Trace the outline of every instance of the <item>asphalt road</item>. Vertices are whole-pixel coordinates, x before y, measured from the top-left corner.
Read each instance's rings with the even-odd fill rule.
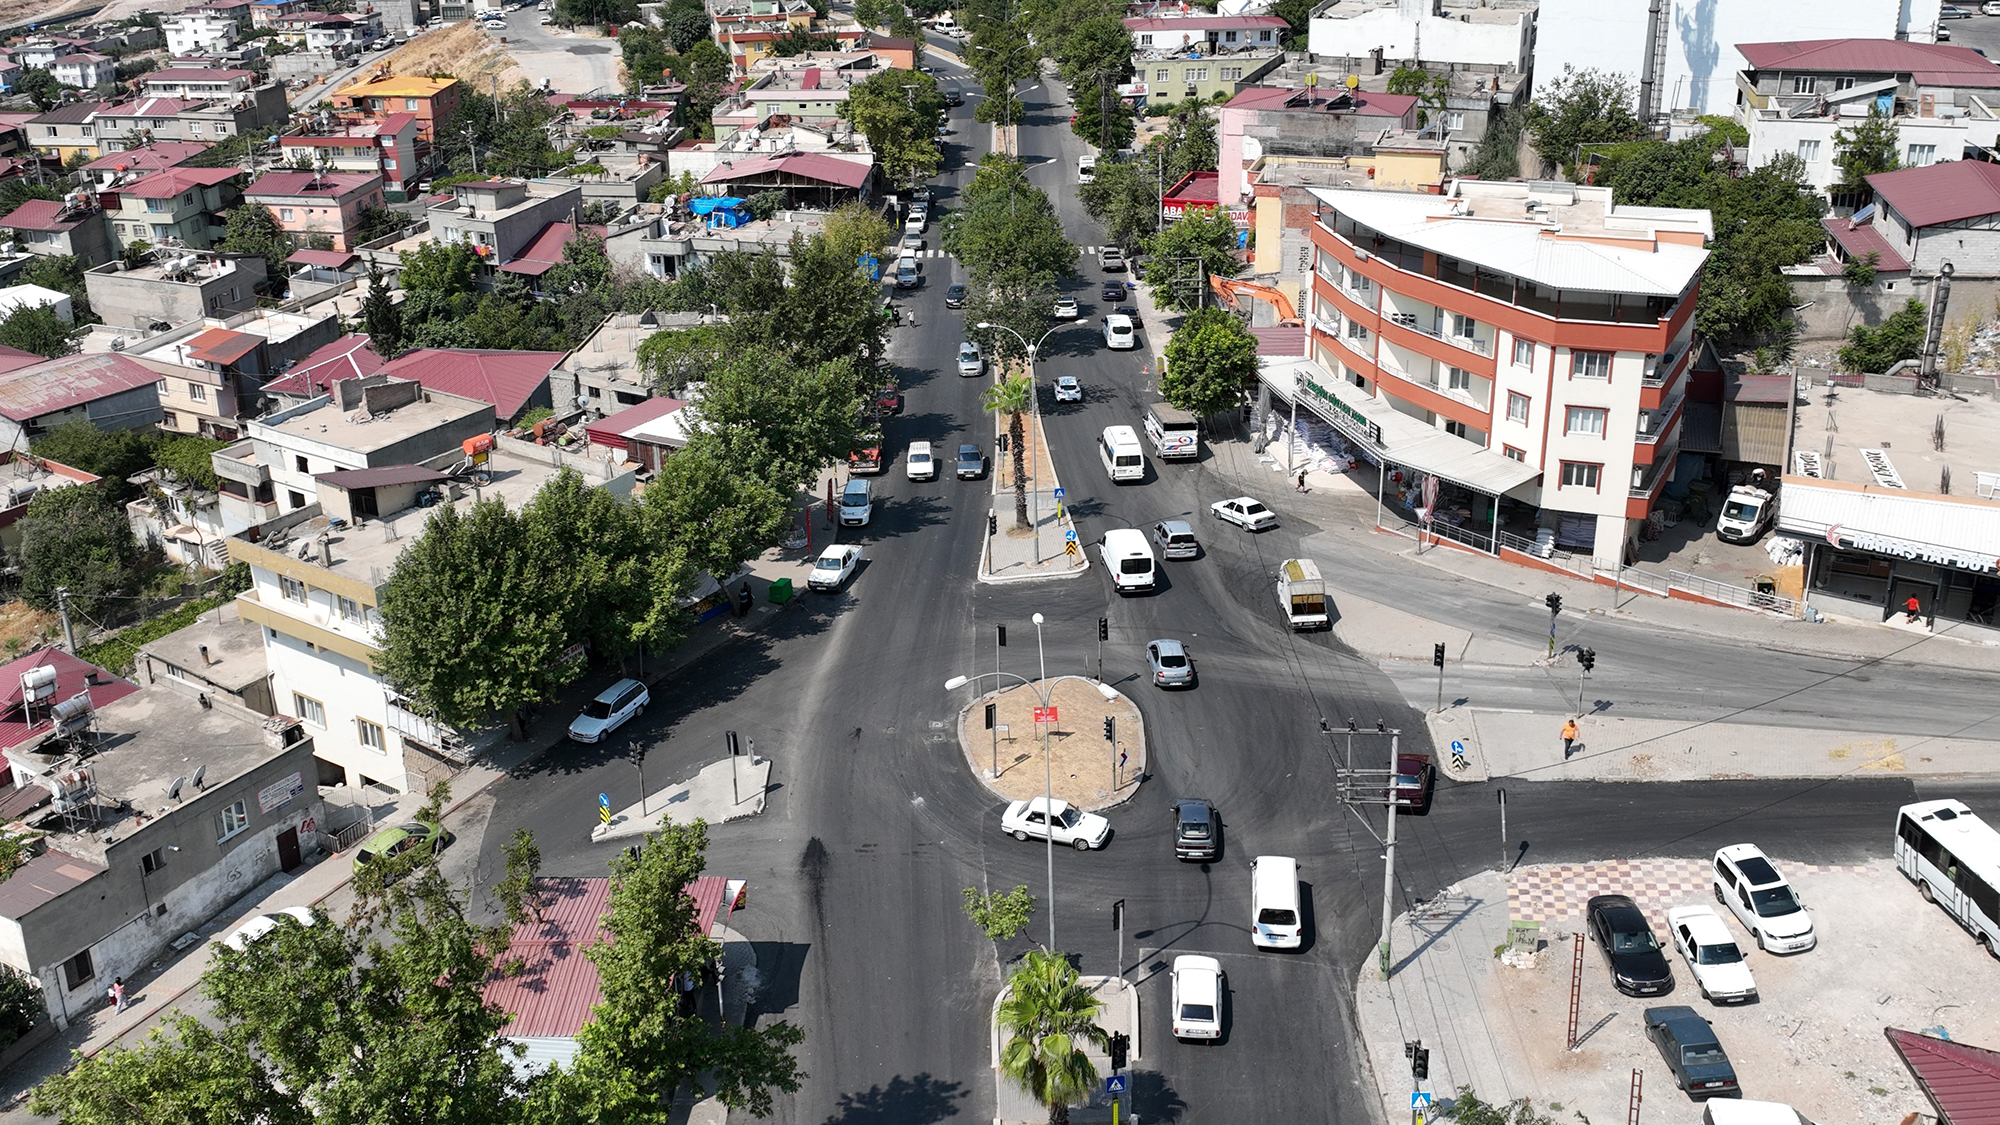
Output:
[[[993,668],[992,625],[1011,626],[999,667],[1022,674],[1096,671],[1096,618],[1110,619],[1103,671],[1145,711],[1152,775],[1133,801],[1109,812],[1116,834],[1105,852],[1055,854],[1057,942],[1089,973],[1125,971],[1143,992],[1143,1052],[1134,1072],[1138,1111],[1148,1120],[1379,1119],[1379,1101],[1365,1084],[1347,993],[1381,923],[1380,813],[1345,810],[1335,800],[1335,743],[1318,733],[1319,718],[1402,727],[1405,749],[1426,750],[1422,725],[1392,678],[1323,635],[1293,636],[1268,605],[1267,576],[1317,528],[1290,512],[1280,530],[1253,537],[1200,520],[1204,557],[1167,564],[1162,590],[1139,598],[1114,595],[1099,565],[1075,580],[993,588],[973,581],[988,494],[984,483],[908,483],[898,457],[879,479],[876,521],[855,535],[868,555],[851,588],[781,617],[774,631],[730,647],[656,692],[654,708],[625,734],[647,745],[646,787],[655,790],[721,755],[723,731],[738,730],[774,761],[775,790],[764,816],[711,830],[710,871],[750,880],[749,906],[735,926],[760,945],[761,1019],[789,1018],[806,1028],[804,1090],[780,1102],[779,1121],[879,1125],[990,1119],[993,1107],[986,1024],[1003,961],[1029,945],[1024,938],[997,952],[960,914],[961,888],[1027,886],[1044,899],[1044,850],[998,834],[999,803],[966,770],[948,728],[972,691],[944,692],[945,678]],[[1430,816],[1404,818],[1396,898],[1407,905],[1507,856],[1525,862],[1700,854],[1747,837],[1780,854],[1829,863],[1887,852],[1890,812],[1917,791],[1904,779],[1651,785],[1507,784],[1510,839],[1501,841],[1494,786],[1444,784]],[[1134,421],[1151,395],[1140,352],[1108,353],[1092,327],[1052,337],[1039,376],[1077,375],[1089,392],[1083,405],[1045,408],[1044,420],[1083,538],[1192,512],[1232,491],[1203,465],[1159,467],[1144,484],[1113,486],[1098,469],[1091,442],[1102,425]],[[560,747],[494,790],[477,880],[498,879],[498,846],[519,826],[537,832],[547,874],[598,875],[617,847],[588,842],[598,792],[631,801],[640,773],[621,747]],[[926,286],[896,300],[916,315],[893,345],[908,407],[886,427],[893,451],[922,438],[950,450],[963,439],[991,447],[993,424],[977,407],[986,379],[958,379],[951,364],[963,325],[941,302],[956,263],[929,259]],[[1296,955],[1253,953],[1246,938],[1249,858],[1274,852],[1299,858],[1307,888],[1309,944]],[[1221,1048],[1185,1048],[1167,1035],[1165,962],[1184,951],[1219,955],[1229,975],[1231,1024]],[[1021,146],[1080,246],[1098,242],[1068,185],[1079,149],[1045,86],[1029,94]],[[1728,642],[1629,632],[1598,642],[1601,662],[1650,659],[1663,680],[1718,659]],[[1180,794],[1212,798],[1226,821],[1222,859],[1203,866],[1173,861],[1165,808]],[[1201,674],[1196,689],[1168,696],[1137,680],[1148,638],[1185,639]],[[1439,592],[1471,628],[1516,630],[1529,612],[1492,589],[1460,584]],[[957,112],[940,203],[948,209],[988,131],[970,125],[971,99]],[[1784,653],[1732,651],[1723,676],[1757,661],[1773,684],[1813,675],[1813,660]],[[1901,686],[1942,713],[1966,711],[1950,680]],[[1386,590],[1434,592],[1387,560],[1363,572]],[[1108,918],[1115,899],[1129,904],[1123,962]],[[1099,272],[1088,262],[1073,290],[1094,307]],[[1379,738],[1358,740],[1361,764],[1387,757]],[[1038,912],[1026,939],[1045,937],[1047,914]],[[1046,615],[1038,655],[1031,613]]]

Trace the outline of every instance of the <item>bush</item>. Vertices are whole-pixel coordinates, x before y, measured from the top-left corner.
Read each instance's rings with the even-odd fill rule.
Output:
[[[27,1033],[44,1014],[45,1009],[39,985],[32,977],[8,966],[0,966],[0,1050],[10,1046]]]

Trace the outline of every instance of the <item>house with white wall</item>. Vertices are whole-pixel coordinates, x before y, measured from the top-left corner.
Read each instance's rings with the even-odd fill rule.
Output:
[[[1314,11],[1308,31],[1308,48],[1317,61],[1342,63],[1367,74],[1402,66],[1519,72],[1527,70],[1535,42],[1537,0],[1333,0]]]

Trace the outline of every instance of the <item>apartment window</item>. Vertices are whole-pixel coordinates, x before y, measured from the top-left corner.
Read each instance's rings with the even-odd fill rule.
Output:
[[[286,575],[279,575],[279,582],[282,595],[285,599],[305,604],[307,598],[305,585],[297,579]]]
[[[1148,47],[1152,46],[1153,40],[1153,36],[1149,33],[1139,35],[1139,43],[1141,47]]]
[[[1612,353],[1601,352],[1577,351],[1572,353],[1572,378],[1609,379]]]
[[[295,470],[303,474],[309,472],[308,461],[307,457],[303,455],[295,455]]]
[[[89,950],[84,950],[63,963],[63,970],[66,987],[72,991],[91,981],[95,976],[95,971]]]
[[[1820,141],[1816,139],[1805,139],[1798,142],[1798,158],[1803,162],[1809,163],[1816,162],[1819,156],[1820,146]]]
[[[164,867],[166,855],[166,849],[163,847],[152,850],[141,857],[142,875],[151,875]]]
[[[1936,156],[1936,146],[1932,144],[1912,144],[1907,147],[1907,155],[1906,166],[1913,167],[1925,167],[1934,163]]]
[[[173,411],[163,411],[162,424],[168,428],[177,428],[178,424],[177,413]]]
[[[1477,321],[1461,314],[1453,313],[1451,319],[1453,336],[1463,338],[1472,338],[1476,336]]]
[[[195,402],[206,402],[206,387],[200,383],[188,383],[188,395],[191,400]]]
[[[164,395],[169,393],[169,385],[167,380],[163,378],[156,383],[156,393]]]
[[[1608,411],[1604,409],[1576,406],[1570,406],[1566,412],[1565,435],[1601,436],[1605,434]]]
[[[1189,67],[1186,72],[1186,81],[1190,83],[1204,82],[1208,80],[1208,67]]]
[[[306,500],[302,493],[295,490],[288,490],[288,501],[291,509],[298,509],[306,506]]]
[[[188,130],[191,135],[201,135],[204,130],[202,122],[194,122],[190,121],[187,126]]]
[[[1469,440],[1468,428],[1465,423],[1453,420],[1447,420],[1443,427],[1446,432],[1456,437]]]
[[[1244,69],[1240,67],[1220,67],[1218,71],[1218,78],[1222,81],[1240,81],[1243,77]]]
[[[386,753],[386,743],[384,729],[381,725],[364,719],[356,718],[359,739],[363,747],[379,753]]]
[[[1507,406],[1507,417],[1508,421],[1524,425],[1528,423],[1530,408],[1530,400],[1527,396],[1514,392],[1509,392]]]
[[[1851,89],[1855,86],[1857,81],[1853,76],[1836,78],[1834,85],[1836,91],[1842,91]]]
[[[318,727],[325,728],[325,715],[323,702],[294,692],[294,703],[297,717]]]
[[[1447,372],[1447,385],[1449,390],[1469,392],[1471,388],[1471,373],[1455,367],[1448,367]]]
[[[1157,68],[1155,74],[1155,81],[1160,82],[1166,82],[1170,80],[1171,74],[1169,68]]]
[[[1792,93],[1797,94],[1811,94],[1816,92],[1816,78],[1812,76],[1794,76],[1792,82]]]
[[[1452,111],[1444,114],[1446,128],[1453,131],[1462,130],[1465,126],[1465,117],[1463,112]]]
[[[1517,337],[1513,341],[1513,362],[1516,366],[1531,368],[1534,361],[1535,342]]]
[[[1561,467],[1561,484],[1566,487],[1586,487],[1594,489],[1599,487],[1602,466],[1599,464],[1564,461]]]
[[[1372,279],[1356,271],[1349,269],[1345,271],[1345,284],[1347,288],[1362,293],[1369,293],[1372,289]]]
[[[357,601],[343,596],[337,596],[337,602],[340,615],[343,620],[357,624],[364,623],[365,619],[363,610]]]
[[[1272,42],[1272,31],[1268,29],[1264,29],[1259,31],[1259,42]]]
[[[222,842],[245,830],[249,826],[245,801],[237,800],[216,816],[217,832],[217,841]]]
[[[293,222],[295,218],[293,208],[280,208],[280,219],[284,222]]]
[[[1234,31],[1226,31],[1224,34],[1224,41],[1228,43],[1234,43],[1238,41],[1238,32]]]
[[[1525,452],[1518,448],[1503,445],[1503,455],[1518,462],[1525,462]]]
[[[1364,341],[1368,338],[1368,330],[1364,325],[1351,319],[1347,319],[1344,324],[1346,337],[1351,340]]]
[[[420,109],[422,104],[420,99],[416,98],[405,98],[405,109],[409,111],[415,111]]]

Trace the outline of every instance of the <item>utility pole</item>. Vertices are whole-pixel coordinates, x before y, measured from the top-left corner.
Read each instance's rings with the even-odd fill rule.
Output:
[[[1399,731],[1390,732],[1387,787],[1388,805],[1388,822],[1386,838],[1382,928],[1379,949],[1379,963],[1380,979],[1389,980],[1391,971],[1391,928],[1393,916],[1394,873],[1398,815],[1397,764],[1399,745]]]
[[[476,144],[474,139],[475,131],[472,125],[468,123],[464,131],[473,164],[474,174],[479,176],[478,158]]]
[[[67,587],[59,586],[56,591],[61,622],[66,648],[73,654],[78,650],[67,605]]]
[[[1391,968],[1391,933],[1394,905],[1394,873],[1400,803],[1404,795],[1398,783],[1398,762],[1400,747],[1400,729],[1389,728],[1379,719],[1373,732],[1359,731],[1354,720],[1348,719],[1348,764],[1336,770],[1336,791],[1341,802],[1349,806],[1382,805],[1387,808],[1388,824],[1385,836],[1376,838],[1384,844],[1383,914],[1378,951],[1380,979],[1389,980]],[[1356,733],[1386,736],[1389,740],[1387,770],[1356,770],[1352,765],[1352,738]],[[1410,796],[1413,804],[1421,802],[1426,794],[1420,790]],[[1329,735],[1333,733],[1322,718],[1320,731]],[[1373,835],[1373,827],[1363,817],[1363,823]]]

